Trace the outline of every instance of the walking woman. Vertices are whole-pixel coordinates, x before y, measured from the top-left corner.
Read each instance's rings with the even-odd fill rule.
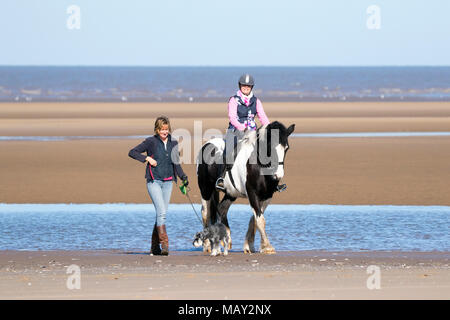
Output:
[[[156,119],[154,129],[155,134],[149,137],[140,144],[129,151],[129,156],[134,159],[146,164],[146,169],[147,189],[155,208],[156,214],[156,221],[152,232],[151,251],[152,255],[168,255],[169,251],[169,240],[166,230],[165,221],[173,185],[177,180],[177,176],[187,185],[188,179],[181,166],[179,160],[178,142],[171,137],[171,128],[169,119],[165,116],[161,116]],[[141,154],[146,152],[146,155]]]

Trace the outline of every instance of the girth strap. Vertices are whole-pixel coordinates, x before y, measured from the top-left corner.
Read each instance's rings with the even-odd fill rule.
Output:
[[[239,191],[236,186],[235,183],[233,176],[231,172],[231,168],[233,167],[227,167],[226,169],[228,174],[230,178],[230,180],[234,188],[238,191]]]

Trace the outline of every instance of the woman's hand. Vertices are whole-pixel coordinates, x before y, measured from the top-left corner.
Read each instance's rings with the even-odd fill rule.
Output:
[[[154,167],[157,166],[157,161],[152,158],[148,156],[146,157],[146,161],[148,161],[150,165]]]

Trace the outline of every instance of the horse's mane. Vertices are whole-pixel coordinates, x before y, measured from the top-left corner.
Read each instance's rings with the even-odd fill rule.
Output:
[[[258,163],[263,167],[267,167],[267,164],[260,164],[259,152],[261,151],[258,145],[263,145],[266,151],[262,151],[264,155],[271,157],[272,151],[272,147],[271,145],[273,136],[272,130],[277,130],[278,134],[279,142],[283,145],[287,145],[287,138],[289,134],[285,126],[281,122],[275,121],[265,125],[259,127],[256,132],[257,139],[256,140],[255,146],[257,154]]]
[[[287,129],[286,128],[283,124],[277,121],[275,121],[268,124],[264,125],[257,129],[257,139],[258,137],[260,143],[266,142],[268,135],[270,134],[269,131],[274,129],[278,129],[280,133],[280,137],[281,136],[285,135]]]
[[[256,132],[257,132],[257,137],[261,143],[262,142],[265,141],[267,137],[267,129],[268,125],[267,124],[258,128]]]
[[[241,144],[244,145],[255,145],[257,138],[257,132],[254,130],[250,130],[246,132],[245,133],[241,141]]]
[[[280,141],[283,145],[287,143],[287,137],[289,134],[286,127],[281,123],[277,121],[275,121],[263,126],[262,126],[257,130],[258,132],[258,138],[260,143],[268,142],[270,142],[266,140],[270,138],[268,138],[271,134],[271,130],[278,130],[279,134],[278,136],[282,140]]]

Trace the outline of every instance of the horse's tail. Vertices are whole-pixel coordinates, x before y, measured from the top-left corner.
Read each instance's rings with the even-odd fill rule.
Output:
[[[216,150],[214,148],[205,152],[205,148],[208,148],[210,144],[206,143],[202,148],[197,158],[197,169],[198,183],[202,199],[208,203],[209,203],[207,210],[209,217],[209,221],[205,222],[208,224],[210,223],[213,224],[220,219],[218,212],[219,196],[219,192],[216,190],[215,185],[216,181],[220,174],[219,165],[215,163],[209,164],[204,158],[204,154],[210,154],[214,157]]]
[[[210,212],[211,225],[216,224],[214,223],[219,223],[221,222],[221,218],[219,213],[218,212],[219,196],[219,192],[216,190],[215,189],[212,193],[210,203],[211,214]]]

